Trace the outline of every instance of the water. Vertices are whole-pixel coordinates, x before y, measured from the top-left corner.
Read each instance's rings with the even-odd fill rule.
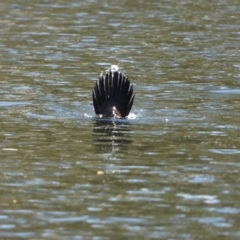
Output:
[[[133,1],[62,1],[5,2],[0,4],[0,18],[1,28],[0,43],[1,57],[0,70],[1,74],[0,103],[0,170],[1,189],[0,210],[0,238],[5,239],[158,239],[240,239],[239,172],[240,168],[239,107],[240,81],[239,2],[234,0],[216,1]],[[95,119],[91,96],[91,92],[99,74],[111,65],[118,63],[131,80],[136,96],[130,118],[123,121],[100,121]]]

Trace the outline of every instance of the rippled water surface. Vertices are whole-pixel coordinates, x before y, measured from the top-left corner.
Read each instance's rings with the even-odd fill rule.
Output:
[[[238,0],[128,1],[54,1],[1,1],[0,6],[0,22],[1,26],[0,45],[0,71],[1,75],[0,102],[0,239],[189,239],[240,239],[240,134],[240,62],[240,4]],[[100,121],[95,118],[92,103],[91,92],[99,74],[113,64],[118,63],[134,85],[136,96],[130,119],[117,121]]]

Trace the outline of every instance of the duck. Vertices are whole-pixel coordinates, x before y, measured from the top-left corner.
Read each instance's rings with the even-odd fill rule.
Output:
[[[94,109],[97,117],[102,118],[127,118],[131,110],[134,100],[135,96],[133,93],[133,86],[130,82],[130,79],[124,73],[120,71],[118,65],[111,65],[110,69],[106,70],[105,74],[101,73],[98,81],[96,81],[94,88],[92,92],[92,96]]]

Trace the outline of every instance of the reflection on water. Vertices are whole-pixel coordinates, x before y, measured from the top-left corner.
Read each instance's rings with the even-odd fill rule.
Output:
[[[119,151],[119,149],[125,145],[129,144],[132,142],[130,133],[131,131],[130,125],[127,121],[127,120],[116,121],[112,120],[95,119],[94,121],[93,132],[93,138],[94,144],[96,147],[96,153],[111,153]]]

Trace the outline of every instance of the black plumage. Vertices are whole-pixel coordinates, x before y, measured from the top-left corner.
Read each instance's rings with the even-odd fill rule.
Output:
[[[121,72],[112,68],[108,71],[107,71],[105,75],[101,74],[98,81],[96,83],[92,94],[93,98],[93,103],[96,115],[100,115],[102,117],[110,117],[123,118],[127,117],[131,109],[134,99],[135,95],[133,95],[133,85],[130,85],[130,81],[128,77]]]

